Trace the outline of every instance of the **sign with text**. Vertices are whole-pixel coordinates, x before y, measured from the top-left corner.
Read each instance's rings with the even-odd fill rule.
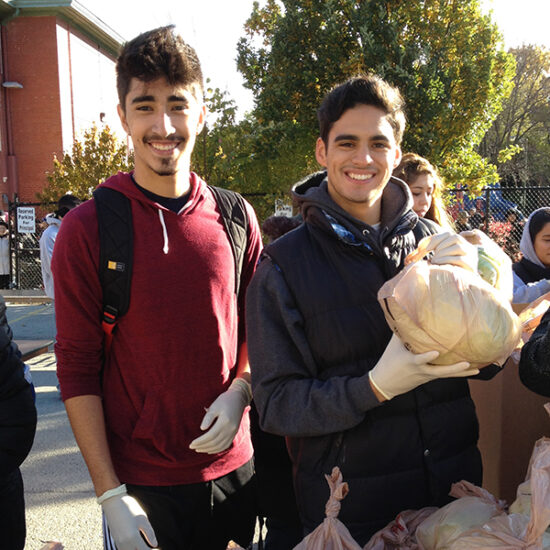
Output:
[[[280,199],[275,199],[275,209],[274,216],[280,216],[293,217],[293,212],[292,205],[286,203]]]
[[[36,233],[35,216],[35,207],[17,207],[17,229],[19,233]]]

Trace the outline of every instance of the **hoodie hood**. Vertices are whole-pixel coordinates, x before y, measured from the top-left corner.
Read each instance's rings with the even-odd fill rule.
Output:
[[[531,239],[530,232],[530,225],[533,215],[542,209],[537,209],[530,214],[524,226],[522,236],[520,242],[520,250],[523,255],[523,257],[538,266],[543,268],[547,268],[540,260],[535,252],[534,245]]]
[[[60,225],[62,220],[56,217],[54,213],[51,213],[47,214],[44,221],[49,225],[55,225],[59,226]]]
[[[301,210],[304,221],[313,216],[317,217],[317,213],[320,209],[335,218],[339,223],[355,234],[363,234],[364,230],[370,228],[367,224],[355,218],[333,201],[329,194],[326,171],[320,171],[308,176],[293,186],[292,191],[293,198]],[[418,221],[417,215],[412,211],[413,201],[412,195],[407,184],[401,180],[392,176],[383,191],[382,198],[380,228],[381,238],[402,226],[408,231],[414,227]]]
[[[136,201],[155,212],[154,216],[158,221],[163,237],[163,250],[164,254],[168,254],[169,250],[169,237],[165,220],[165,215],[179,215],[193,211],[202,199],[207,186],[195,173],[190,172],[190,194],[187,202],[177,214],[168,209],[162,205],[152,200],[139,190],[132,177],[133,171],[129,173],[120,172],[106,180],[106,181],[100,185],[115,190],[123,194],[132,201]]]

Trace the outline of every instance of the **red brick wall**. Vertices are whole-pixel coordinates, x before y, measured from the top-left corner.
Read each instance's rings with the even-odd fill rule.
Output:
[[[24,89],[9,89],[5,91],[10,94],[11,118],[14,150],[17,160],[17,165],[20,201],[36,201],[36,195],[46,184],[45,171],[51,169],[53,153],[62,154],[62,138],[57,55],[56,19],[53,15],[43,17],[21,17],[13,20],[6,26],[5,79],[22,83]]]

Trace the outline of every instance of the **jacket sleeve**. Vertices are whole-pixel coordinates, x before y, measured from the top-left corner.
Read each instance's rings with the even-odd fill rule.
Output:
[[[343,376],[334,376],[324,380],[320,377],[303,329],[303,321],[284,279],[276,266],[268,258],[260,263],[248,290],[246,304],[248,343],[254,401],[258,410],[262,429],[278,435],[297,437],[317,436],[349,429],[360,423],[364,418],[366,411],[380,405],[371,389],[368,374],[359,377]],[[366,359],[361,371],[367,373],[371,366]]]
[[[100,376],[103,358],[103,331],[101,327],[102,311],[102,293],[98,273],[99,248],[97,224],[94,202],[90,201],[72,210],[65,216],[58,233],[52,261],[52,268],[54,276],[56,323],[57,332],[55,346],[58,376],[63,400],[80,395],[101,395]]]
[[[519,375],[523,384],[532,391],[550,398],[550,308],[543,317],[539,325],[529,340],[522,348],[519,366]]]
[[[6,307],[4,299],[0,295],[0,399],[6,398],[16,393],[29,385],[24,376],[24,364],[21,358],[21,354],[13,339],[12,331],[8,323],[6,315]]]
[[[546,293],[550,291],[550,280],[544,279],[531,283],[524,283],[522,279],[515,273],[513,275],[513,282],[514,286],[513,291],[513,303],[519,304],[530,303]]]

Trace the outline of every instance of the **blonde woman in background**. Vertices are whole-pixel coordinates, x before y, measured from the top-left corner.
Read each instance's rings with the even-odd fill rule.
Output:
[[[406,182],[410,189],[413,196],[413,210],[418,216],[433,221],[445,229],[452,229],[453,225],[448,216],[442,197],[442,193],[444,185],[435,167],[426,159],[414,153],[407,153],[403,155],[400,163],[393,172],[394,176]]]

